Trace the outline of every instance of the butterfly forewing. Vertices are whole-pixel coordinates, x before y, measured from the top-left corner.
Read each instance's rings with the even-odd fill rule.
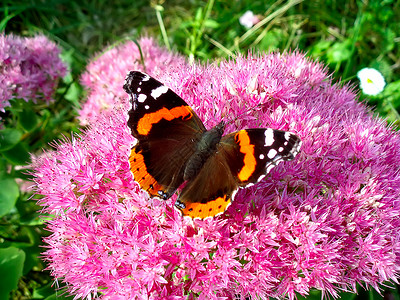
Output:
[[[132,108],[129,112],[128,124],[134,137],[138,140],[136,145],[132,148],[130,158],[130,167],[135,179],[150,196],[158,196],[167,200],[183,182],[183,172],[185,164],[196,148],[196,144],[205,128],[201,121],[184,100],[158,81],[144,73],[134,71],[129,73],[124,84],[125,91],[131,95]]]
[[[301,146],[301,142],[299,137],[292,133],[284,131],[271,129],[260,129],[248,129],[235,132],[223,137],[221,141],[222,148],[227,149],[226,158],[233,174],[234,174],[239,186],[246,186],[247,184],[254,183],[260,180],[275,166],[281,161],[292,160],[298,153]]]
[[[188,121],[182,123],[187,126],[192,127],[194,131],[205,131],[204,125],[188,104],[180,97],[170,89],[157,80],[144,73],[136,71],[131,71],[127,76],[125,80],[124,89],[131,97],[132,108],[129,112],[128,126],[131,128],[133,136],[137,138],[143,137],[147,137],[154,124],[160,121],[164,120],[168,121],[179,118]]]

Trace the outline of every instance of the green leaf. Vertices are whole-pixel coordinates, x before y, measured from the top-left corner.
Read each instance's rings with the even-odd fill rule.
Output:
[[[71,296],[67,293],[67,289],[65,288],[61,290],[60,290],[52,295],[44,299],[47,300],[69,300],[73,299],[73,296]]]
[[[313,289],[312,289],[307,296],[303,296],[299,295],[296,297],[300,300],[320,300],[321,298],[321,291],[320,291]]]
[[[14,147],[20,140],[22,136],[22,132],[16,129],[12,129],[10,128],[8,129],[0,130],[0,151],[5,151],[10,149]]]
[[[395,46],[396,34],[396,33],[388,28],[384,30],[383,35],[385,39],[384,44],[384,50],[387,52],[389,52],[393,50]]]
[[[4,32],[7,24],[11,19],[18,15],[22,12],[23,12],[23,9],[15,11],[14,13],[8,14],[8,7],[3,7],[5,16],[0,22],[0,32]]]
[[[2,278],[0,281],[0,299],[9,299],[9,293],[13,290],[17,288],[18,281],[22,275],[22,273],[25,257],[25,253],[21,250],[14,247],[8,247],[10,248],[0,249],[0,274],[6,274],[6,276],[2,276]]]
[[[4,158],[0,156],[0,178],[4,177],[5,175],[6,177],[7,171],[7,162]]]
[[[20,125],[27,131],[29,131],[33,130],[36,126],[38,122],[38,119],[34,111],[29,109],[25,109],[18,113],[19,118],[18,120]]]
[[[36,246],[37,247],[33,247],[25,248],[24,250],[26,254],[26,257],[23,270],[23,274],[25,275],[29,273],[34,267],[35,269],[36,270],[41,269],[43,268],[43,264],[40,258],[42,256],[40,255],[43,250],[43,249]]]
[[[32,296],[32,298],[37,299],[43,299],[50,296],[54,294],[54,289],[52,286],[53,283],[50,283],[46,285],[39,288],[34,288]]]
[[[261,40],[259,45],[260,49],[265,50],[272,51],[278,49],[280,44],[282,40],[282,36],[284,35],[280,29],[273,29],[269,31],[268,31],[265,36]]]
[[[321,57],[322,56],[324,52],[328,50],[332,43],[331,41],[323,40],[321,40],[313,45],[310,52],[312,57],[317,58]]]
[[[194,20],[198,22],[201,22],[202,16],[203,18],[203,13],[202,8],[199,7],[196,11],[195,17]]]
[[[65,95],[65,98],[74,104],[74,106],[79,107],[79,101],[82,93],[82,89],[80,85],[74,82],[69,87]]]
[[[339,42],[335,43],[332,47],[328,49],[327,53],[327,57],[328,63],[338,63],[344,61],[345,61],[351,58],[352,53],[350,49],[351,44],[350,40],[346,40],[345,42]]]
[[[19,188],[17,184],[14,179],[10,178],[2,178],[4,179],[0,179],[0,216],[4,216],[5,214],[9,213],[12,208],[14,207],[19,195]]]
[[[396,98],[400,98],[400,80],[398,80],[393,82],[392,82],[388,84],[387,85],[384,90],[383,92],[383,96],[385,97],[389,97],[392,96]]]
[[[63,62],[67,64],[68,68],[68,70],[71,70],[71,66],[74,64],[75,60],[74,55],[76,54],[76,50],[72,48],[66,49],[64,46],[60,55],[60,56]],[[69,72],[64,76],[63,81],[68,84],[72,82],[73,80],[73,78],[71,72]]]
[[[3,152],[3,156],[11,163],[15,165],[25,165],[29,164],[30,160],[30,156],[24,145],[22,143],[18,143],[18,144],[9,150]]]
[[[32,296],[33,299],[49,299],[51,298],[47,298],[55,294],[55,287],[51,286],[54,284],[52,282],[48,284],[39,288],[34,288]]]
[[[207,19],[206,21],[205,19],[204,26],[208,28],[212,28],[215,29],[219,27],[219,23],[216,21],[211,19]]]

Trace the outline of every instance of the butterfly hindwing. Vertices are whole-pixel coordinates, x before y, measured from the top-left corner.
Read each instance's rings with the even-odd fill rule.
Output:
[[[175,205],[181,211],[183,215],[202,219],[214,216],[224,212],[234,198],[236,192],[239,187],[244,187],[260,180],[275,166],[281,161],[286,160],[291,160],[299,151],[301,143],[299,138],[294,134],[284,131],[269,129],[248,129],[235,132],[223,137],[217,146],[217,150],[205,163],[196,178],[189,182],[182,191]]]
[[[218,151],[207,160],[202,168],[195,178],[187,183],[176,201],[175,206],[181,211],[184,216],[188,216],[192,218],[198,218],[202,219],[215,216],[224,212],[231,203],[232,194],[237,188],[237,183],[231,172],[223,152]]]
[[[138,140],[136,145],[132,148],[130,156],[130,167],[135,179],[143,189],[147,191],[151,197],[155,196],[168,199],[183,182],[183,172],[187,161],[196,149],[196,144],[202,133],[206,130],[201,121],[187,103],[170,89],[148,75],[140,72],[132,71],[127,75],[124,86],[125,91],[131,95],[132,108],[129,112],[128,124],[134,137]]]

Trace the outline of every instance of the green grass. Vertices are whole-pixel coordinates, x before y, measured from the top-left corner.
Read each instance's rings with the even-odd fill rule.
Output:
[[[141,0],[93,1],[61,0],[39,1],[22,1],[2,0],[1,15],[0,29],[8,33],[26,36],[42,33],[58,43],[64,50],[63,56],[71,66],[71,75],[61,83],[56,96],[58,100],[49,107],[38,106],[16,100],[3,116],[6,128],[11,129],[19,127],[28,128],[18,153],[2,154],[0,161],[0,174],[8,180],[0,183],[18,189],[14,179],[30,179],[28,167],[22,170],[14,167],[31,152],[39,152],[43,148],[49,148],[48,143],[79,130],[77,125],[75,109],[84,95],[79,85],[79,77],[92,57],[108,46],[127,37],[136,38],[142,35],[150,35],[158,38],[160,43],[187,56],[191,60],[218,60],[256,49],[260,51],[289,51],[297,49],[326,64],[336,80],[358,86],[357,71],[365,67],[377,68],[384,76],[388,85],[382,94],[371,98],[360,93],[360,101],[366,101],[378,114],[396,127],[400,126],[400,1],[303,1],[299,0],[283,1],[255,1],[251,0],[239,1],[145,1]],[[16,201],[11,211],[0,219],[0,248],[10,248],[18,259],[9,263],[15,264],[17,284],[12,294],[13,299],[51,299],[56,296],[62,299],[62,291],[56,292],[51,285],[53,280],[44,269],[45,265],[38,256],[41,251],[41,240],[46,233],[36,211],[40,208],[32,201],[28,201],[30,194],[22,191],[7,195]],[[252,10],[262,20],[249,31],[239,24],[238,19],[246,10]],[[378,299],[382,297],[374,292],[363,292],[359,295],[344,295],[345,299]],[[12,130],[7,133],[10,139],[22,138]],[[399,293],[394,289],[392,296],[399,300]],[[26,116],[20,116],[27,109],[32,113]],[[321,298],[318,293],[308,299]]]

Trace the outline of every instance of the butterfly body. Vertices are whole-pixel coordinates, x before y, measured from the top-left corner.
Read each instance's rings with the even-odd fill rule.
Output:
[[[201,137],[196,146],[196,150],[190,157],[186,165],[184,173],[184,180],[187,181],[193,179],[199,172],[204,165],[204,164],[217,150],[217,145],[221,140],[224,130],[225,125],[223,121],[221,123],[209,130],[204,132]]]
[[[180,186],[186,183],[176,201],[175,206],[185,216],[202,219],[219,215],[227,209],[239,188],[257,182],[277,164],[283,160],[292,160],[299,151],[301,142],[295,134],[278,130],[257,128],[242,130],[223,136],[225,125],[223,121],[208,131],[200,119],[185,101],[157,80],[144,73],[132,71],[127,76],[124,86],[125,91],[131,96],[132,108],[129,112],[128,126],[138,143],[132,148],[129,160],[134,178],[151,197],[170,198]]]

